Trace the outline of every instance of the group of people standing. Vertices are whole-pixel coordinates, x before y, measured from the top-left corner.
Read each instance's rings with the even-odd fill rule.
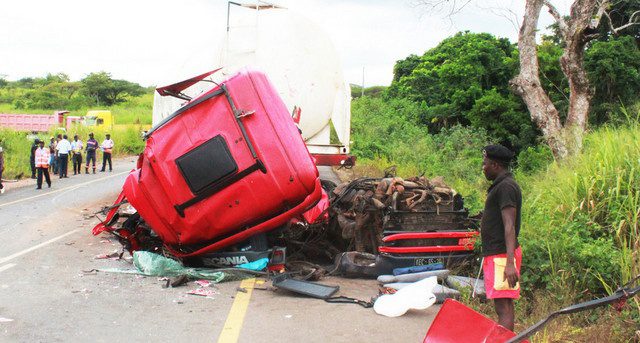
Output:
[[[96,171],[96,158],[98,149],[102,150],[103,158],[103,162],[101,172],[105,172],[107,163],[108,163],[110,173],[112,170],[112,161],[111,157],[114,144],[110,134],[106,134],[105,138],[101,144],[94,138],[94,134],[90,133],[86,145],[80,139],[78,135],[74,136],[73,141],[70,142],[67,135],[58,134],[56,138],[51,137],[49,145],[45,147],[45,141],[36,138],[31,149],[31,161],[32,178],[37,179],[37,189],[41,189],[44,179],[49,187],[51,187],[51,181],[50,172],[59,175],[60,178],[68,178],[67,172],[69,159],[73,162],[73,175],[81,174],[81,168],[83,160],[82,156],[83,150],[86,154],[85,174],[89,174],[89,165],[92,164],[92,170],[95,175]]]

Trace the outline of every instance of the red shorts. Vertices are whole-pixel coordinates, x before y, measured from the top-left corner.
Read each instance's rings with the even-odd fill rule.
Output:
[[[496,264],[496,259],[506,259],[506,253],[502,254],[497,254],[484,257],[483,268],[485,289],[486,289],[486,299],[505,298],[518,299],[520,296],[520,289],[519,284],[515,287],[518,289],[495,289],[500,288],[499,284],[504,278],[504,274],[500,275],[496,275],[496,270],[503,272],[505,266],[500,267],[500,263]],[[521,246],[514,251],[517,274],[520,275],[522,256]],[[496,285],[496,279],[498,278],[498,285]]]

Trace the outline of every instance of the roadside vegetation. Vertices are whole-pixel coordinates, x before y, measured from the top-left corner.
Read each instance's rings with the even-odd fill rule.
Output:
[[[488,184],[481,172],[482,147],[490,143],[502,143],[517,152],[514,172],[523,189],[525,199],[521,237],[525,260],[523,266],[523,299],[518,302],[518,332],[554,311],[574,303],[607,295],[640,273],[640,171],[640,103],[636,102],[640,89],[640,52],[634,37],[622,36],[596,42],[587,48],[585,63],[596,92],[582,152],[563,161],[555,161],[552,153],[531,121],[521,100],[511,94],[506,82],[517,73],[517,65],[513,64],[518,52],[513,44],[487,34],[459,33],[420,56],[413,55],[396,63],[394,81],[386,90],[356,91],[352,106],[352,152],[359,158],[356,173],[382,175],[382,169],[395,165],[399,176],[424,175],[431,178],[440,175],[464,197],[466,205],[473,215],[482,209]],[[636,331],[640,330],[640,299],[635,298],[620,313],[611,307],[589,311],[559,320],[534,337],[534,342],[573,341],[630,341],[639,339]],[[567,114],[566,86],[558,62],[561,51],[558,41],[546,36],[538,52],[547,90],[562,116]],[[467,297],[465,302],[491,317],[495,317],[492,304]]]
[[[585,147],[582,153],[562,163],[555,163],[549,148],[543,145],[529,147],[520,152],[514,172],[523,189],[524,197],[523,219],[520,239],[525,256],[522,282],[524,297],[518,304],[518,330],[523,330],[552,312],[570,304],[609,294],[640,273],[640,125],[637,117],[629,118],[626,122],[602,126],[585,135]],[[481,172],[482,147],[492,141],[484,129],[458,125],[434,134],[415,123],[416,105],[407,101],[364,97],[354,100],[352,118],[353,140],[352,152],[358,156],[357,174],[382,175],[383,169],[396,165],[399,176],[424,175],[428,177],[442,176],[455,189],[465,197],[465,204],[473,215],[482,209],[488,183]],[[626,341],[636,336],[635,331],[640,329],[640,299],[635,298],[619,313],[610,307],[586,312],[559,321],[537,335],[535,341]],[[478,310],[494,318],[493,305],[466,298]]]

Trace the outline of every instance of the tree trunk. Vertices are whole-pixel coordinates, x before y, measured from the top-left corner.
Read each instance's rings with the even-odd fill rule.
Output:
[[[541,85],[539,74],[539,67],[537,53],[536,34],[538,21],[541,9],[544,4],[544,0],[528,0],[526,3],[524,19],[519,33],[518,46],[520,57],[520,74],[510,81],[511,87],[516,94],[521,96],[526,105],[535,124],[540,128],[547,143],[551,149],[556,159],[562,159],[569,155],[558,112],[554,105]]]
[[[556,159],[561,160],[582,150],[583,135],[587,128],[587,121],[594,90],[590,84],[583,64],[585,47],[588,41],[595,38],[596,29],[608,4],[606,0],[602,2],[595,0],[575,0],[571,7],[570,17],[566,20],[548,0],[526,0],[525,14],[519,35],[518,46],[520,54],[520,73],[510,82],[514,92],[522,97],[527,106],[533,120],[541,130]],[[560,121],[558,112],[541,85],[540,80],[535,38],[539,16],[543,6],[548,7],[550,13],[556,21],[565,45],[564,51],[560,61],[561,68],[568,80],[570,92],[569,99],[569,106],[566,121],[563,126]]]
[[[582,148],[582,135],[587,128],[587,121],[590,108],[590,104],[594,91],[589,82],[588,77],[583,65],[585,45],[588,41],[586,32],[590,29],[591,22],[594,10],[597,4],[595,0],[585,0],[581,1],[577,1],[572,5],[571,12],[571,19],[568,24],[565,40],[566,46],[563,54],[560,60],[561,67],[568,80],[570,92],[568,113],[565,125],[566,137],[571,154],[579,152]]]

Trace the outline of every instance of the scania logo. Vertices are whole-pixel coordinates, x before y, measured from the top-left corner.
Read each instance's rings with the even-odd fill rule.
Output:
[[[228,257],[211,257],[207,259],[213,264],[220,265],[237,265],[247,263],[249,262],[246,256],[232,256]]]

